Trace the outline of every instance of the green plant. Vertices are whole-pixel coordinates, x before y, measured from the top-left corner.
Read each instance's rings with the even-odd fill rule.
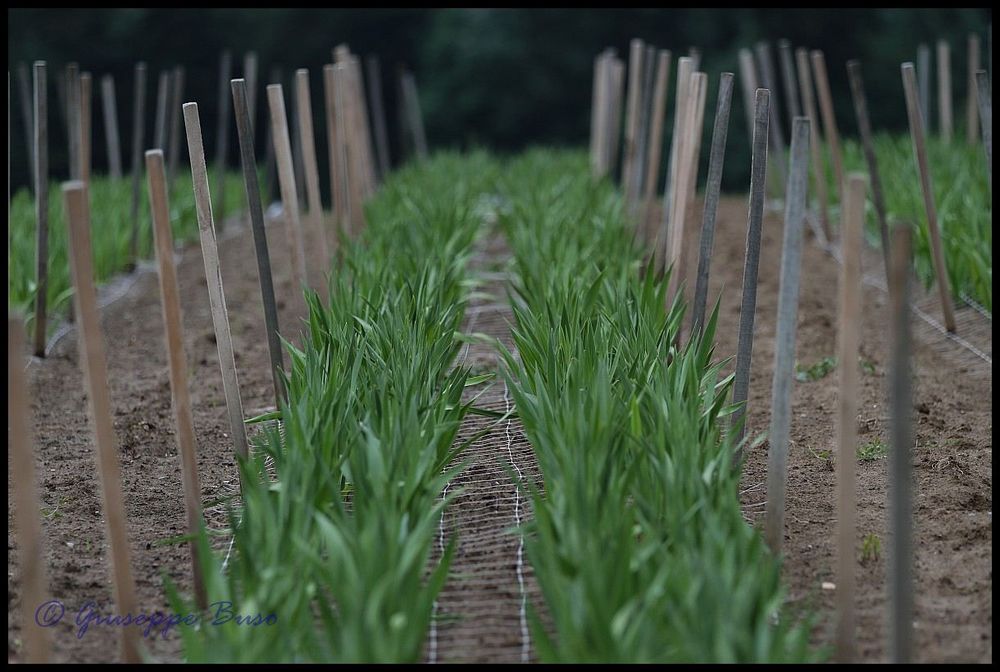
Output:
[[[861,563],[866,564],[877,561],[880,556],[881,546],[880,539],[875,533],[869,533],[864,538],[862,542]]]
[[[808,366],[804,366],[798,362],[796,365],[796,380],[800,382],[813,382],[825,377],[837,367],[837,357],[826,356],[820,360]]]
[[[881,459],[887,455],[888,447],[881,439],[875,439],[861,445],[857,449],[857,458],[861,461],[873,461]]]

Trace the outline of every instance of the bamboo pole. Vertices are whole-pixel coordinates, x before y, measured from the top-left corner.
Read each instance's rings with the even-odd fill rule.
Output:
[[[742,463],[743,442],[746,432],[745,421],[753,340],[753,328],[755,315],[761,232],[764,213],[769,111],[769,91],[758,88],[755,94],[755,112],[746,251],[743,278],[738,344],[733,393],[733,403],[737,405],[731,421],[737,432],[736,440],[737,446],[734,458],[736,466]]]
[[[794,383],[794,372],[803,229],[808,181],[809,120],[798,116],[792,124],[791,151],[785,202],[785,217],[782,246],[772,381],[772,406],[769,438],[767,476],[767,499],[765,519],[765,538],[771,551],[777,556],[781,556],[784,533],[785,498],[787,475],[787,459],[791,418],[791,396]]]
[[[168,201],[168,189],[162,150],[155,149],[145,152],[153,230],[164,324],[171,393],[178,450],[181,460],[181,470],[191,558],[194,591],[197,605],[201,609],[207,608],[207,597],[202,576],[197,534],[200,530],[201,518],[200,492],[193,419],[187,377],[187,363],[184,349],[182,320],[176,271],[173,259],[174,252]]]
[[[377,56],[371,55],[366,60],[367,78],[372,106],[379,173],[380,180],[386,179],[390,170],[389,148],[379,60]]]
[[[913,63],[902,63],[902,74],[907,111],[916,162],[920,178],[926,212],[933,264],[937,279],[945,325],[948,332],[954,333],[956,329],[949,280],[939,232],[935,202],[925,144],[925,136],[922,119],[919,112]]]
[[[331,260],[326,231],[323,221],[323,211],[321,199],[311,106],[311,97],[307,70],[300,69],[296,71],[296,92],[298,100],[297,108],[299,119],[300,140],[303,150],[303,159],[305,171],[308,206],[307,216],[312,240],[311,247],[320,251],[322,260],[316,267],[321,273],[329,264]]]
[[[142,155],[144,140],[145,114],[146,63],[140,62],[135,65],[134,86],[131,170],[132,194],[130,215],[132,226],[130,252],[131,264],[134,268],[139,256],[139,213],[141,194]]]
[[[166,150],[167,140],[167,116],[169,104],[170,88],[170,72],[164,70],[159,73],[158,81],[156,105],[154,124],[153,148]]]
[[[33,98],[27,64],[19,62],[16,70],[20,104],[29,173],[32,177],[35,173],[34,162],[35,164],[33,141],[33,134],[34,120],[32,114]]]
[[[697,184],[697,177],[707,89],[707,76],[703,73],[694,72],[692,76],[689,98],[690,112],[685,126],[686,146],[685,151],[679,155],[684,173],[678,183],[678,196],[675,200],[675,212],[672,220],[677,224],[671,228],[675,235],[674,262],[674,271],[669,284],[674,288],[672,293],[668,285],[668,295],[681,293],[685,284],[687,260],[684,241],[686,222],[694,200]]]
[[[828,212],[828,200],[826,176],[824,163],[822,155],[822,145],[820,139],[819,120],[816,112],[810,66],[806,48],[796,49],[796,57],[799,82],[805,116],[810,120],[810,149],[814,189],[817,196],[819,215],[821,228],[827,240],[832,240],[832,234]]]
[[[652,214],[652,208],[656,195],[657,185],[662,158],[664,117],[669,84],[669,74],[671,62],[671,52],[667,50],[660,50],[658,54],[656,80],[653,97],[649,159],[646,164],[646,171],[644,189],[644,201],[642,223],[644,229],[650,227]]]
[[[328,64],[323,67],[324,95],[325,102],[328,157],[330,168],[330,179],[331,209],[333,213],[337,242],[345,224],[346,218],[346,212],[343,158],[337,128],[335,84],[335,70],[334,65]]]
[[[979,117],[982,128],[982,135],[987,167],[989,184],[992,185],[992,141],[991,88],[986,70],[979,70],[976,74],[978,91]]]
[[[857,657],[855,605],[856,566],[857,490],[856,463],[859,381],[858,359],[861,324],[861,259],[866,179],[862,173],[850,173],[845,186],[845,201],[843,210],[841,240],[842,263],[840,269],[840,311],[838,337],[838,365],[837,478],[837,515],[836,536],[837,540],[836,601],[837,618],[836,635],[836,649],[838,662],[853,662]]]
[[[922,43],[918,46],[917,55],[917,75],[919,83],[919,97],[921,113],[924,120],[931,120],[931,110],[930,106],[931,94],[930,82],[931,66],[931,56],[929,47],[926,43]]]
[[[231,334],[219,260],[208,173],[205,157],[202,132],[197,103],[190,102],[183,105],[183,111],[192,177],[193,191],[199,227],[200,243],[205,270],[211,311],[230,428],[237,457],[248,458],[248,449],[244,418]]]
[[[214,190],[217,201],[214,206],[215,218],[219,222],[220,230],[224,230],[226,225],[225,214],[225,174],[227,161],[229,132],[229,119],[230,111],[229,106],[230,94],[228,90],[232,68],[232,53],[226,49],[220,57],[218,108],[216,131],[215,174],[216,186]]]
[[[8,314],[8,432],[10,463],[9,476],[14,488],[13,509],[20,572],[21,600],[21,630],[24,643],[24,663],[48,663],[52,644],[49,629],[36,625],[35,611],[46,602],[47,594],[39,492],[29,400],[29,389],[24,370],[24,322],[20,315]]]
[[[48,151],[48,119],[47,70],[45,61],[36,61],[33,66],[33,120],[34,188],[36,224],[36,285],[34,321],[34,354],[38,357],[45,357],[47,318],[48,266],[48,238],[49,232],[48,209],[49,186],[48,177],[49,158]]]
[[[811,57],[816,88],[826,141],[830,154],[837,186],[838,202],[842,203],[843,199],[844,179],[843,164],[838,131],[832,100],[824,54],[819,50],[812,50]]]
[[[665,273],[672,260],[673,251],[672,246],[674,224],[673,215],[677,189],[679,153],[683,143],[685,115],[688,105],[692,64],[690,57],[680,57],[678,64],[674,120],[671,139],[671,147],[668,162],[662,209],[660,240],[662,240],[663,252],[661,270]]]
[[[77,180],[81,178],[80,170],[81,162],[80,153],[82,144],[80,121],[80,109],[81,101],[78,63],[72,62],[67,65],[66,72],[67,106],[68,137],[69,175],[71,180]]]
[[[860,61],[856,60],[850,60],[847,65],[848,73],[854,106],[861,138],[863,151],[870,178],[870,183],[874,205],[879,224],[880,235],[886,278],[889,272],[889,238],[886,207],[882,190],[876,155],[863,82]]]
[[[99,479],[102,491],[107,535],[109,541],[115,605],[118,614],[137,613],[135,587],[131,571],[120,469],[113,428],[105,352],[99,322],[93,276],[91,248],[89,203],[86,181],[69,181],[62,186],[69,235],[70,267],[73,280],[81,363],[87,388]],[[121,630],[121,654],[124,662],[137,663],[141,660],[137,627],[126,627]]]
[[[894,228],[892,244],[892,266],[889,285],[889,327],[890,331],[889,392],[890,426],[888,508],[890,542],[887,571],[887,606],[889,663],[908,663],[912,661],[913,616],[912,471],[912,388],[910,364],[911,342],[909,292],[911,230],[905,226]]]
[[[298,198],[296,189],[290,140],[282,88],[281,84],[271,84],[266,87],[269,107],[283,211],[284,225],[290,249],[292,269],[292,280],[291,284],[293,296],[297,297],[302,288],[308,286],[305,264],[304,244],[302,238]]]
[[[970,146],[975,145],[978,139],[978,116],[976,72],[980,69],[980,57],[981,49],[979,36],[972,32],[968,37],[968,45],[967,62],[968,66],[967,89],[967,141]]]
[[[721,184],[727,139],[732,95],[734,84],[734,73],[725,72],[720,75],[719,88],[706,185],[705,198],[699,249],[699,258],[691,330],[692,336],[701,332],[706,311],[708,284],[718,206],[720,198]]]
[[[278,319],[264,218],[258,179],[254,145],[254,133],[249,108],[248,83],[243,79],[234,79],[231,84],[240,151],[241,161],[257,264],[263,306],[276,408],[285,397],[284,387],[281,375],[283,367],[283,352],[279,334]]]
[[[644,55],[644,44],[641,39],[635,38],[630,41],[628,72],[624,149],[621,167],[621,185],[627,211],[632,209],[632,175],[636,168],[637,139],[640,120],[642,73],[642,63]]]
[[[942,139],[946,144],[950,143],[953,131],[950,53],[950,45],[944,40],[938,40],[937,45],[939,127]]]
[[[103,113],[110,177],[116,181],[122,179],[122,172],[120,140],[116,107],[116,99],[114,81],[112,75],[104,75],[101,80]]]
[[[171,78],[172,82],[170,99],[169,120],[167,176],[168,187],[172,188],[176,174],[180,153],[181,122],[185,76],[184,67],[176,66],[173,70]]]
[[[794,59],[791,44],[786,38],[778,41],[779,58],[781,69],[782,82],[784,90],[789,124],[791,129],[796,117],[802,116],[797,87]]]
[[[83,181],[89,183],[92,164],[92,78],[90,72],[81,72],[79,78],[80,100],[80,158],[81,162],[80,175]]]

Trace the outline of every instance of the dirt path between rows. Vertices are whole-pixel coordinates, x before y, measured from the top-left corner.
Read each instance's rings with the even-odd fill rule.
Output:
[[[919,333],[915,344],[916,644],[920,661],[992,661],[992,378],[959,367]],[[540,598],[513,526],[530,515],[530,503],[516,490],[511,473],[537,478],[535,459],[516,422],[501,424],[469,450],[470,467],[450,487],[458,494],[442,518],[439,541],[445,543],[455,530],[460,536],[451,577],[440,597],[426,653],[431,661],[534,661],[524,610]],[[109,355],[115,429],[120,448],[128,529],[139,603],[144,611],[167,609],[161,575],[189,588],[187,549],[161,542],[184,531],[180,469],[175,445],[156,272],[146,272],[124,298],[104,310],[102,324]],[[90,599],[111,611],[107,550],[75,333],[70,333],[46,361],[33,363],[28,369],[45,520],[46,564],[52,596],[66,604],[66,616],[54,630],[54,660],[62,662],[100,662],[117,659],[117,632],[92,630],[78,639],[72,615]],[[832,639],[832,594],[821,583],[833,580],[833,473],[823,451],[833,452],[836,375],[795,385],[788,485],[785,575],[793,603],[818,609],[821,617],[813,638],[818,645]],[[202,490],[210,523],[221,528],[226,522],[217,499],[235,493],[235,475],[201,256],[197,247],[188,247],[178,268]],[[220,242],[221,262],[245,409],[248,416],[273,404],[252,239],[247,231]],[[765,223],[748,425],[752,434],[767,432],[781,231],[781,217],[770,215]],[[797,359],[809,364],[835,353],[837,262],[807,239],[804,254]],[[717,355],[735,354],[746,221],[746,198],[736,197],[722,201],[709,297],[722,293]],[[886,440],[884,295],[866,286],[862,352],[876,372],[862,377],[860,441]],[[859,637],[864,660],[884,660],[885,561],[881,558],[859,565]],[[885,524],[886,459],[859,463],[859,538],[873,532],[888,546]],[[495,297],[474,302],[466,314],[466,328],[509,340],[503,278],[493,276],[485,289]],[[8,509],[8,656],[15,660],[20,649],[20,587],[10,505]],[[268,229],[283,329],[291,334],[299,308],[289,305],[288,256],[281,228]],[[746,515],[752,521],[763,512],[766,443],[750,453],[743,484]],[[495,232],[481,243],[473,265],[489,272],[507,252]],[[496,356],[487,346],[473,344],[461,356],[482,370],[496,367]],[[488,389],[479,402],[498,411],[507,408],[510,400],[501,381]],[[148,642],[159,660],[179,660],[179,640]],[[462,429],[465,437],[488,421],[475,417]],[[696,235],[693,227],[686,236],[693,253]],[[8,502],[13,490],[8,469]]]

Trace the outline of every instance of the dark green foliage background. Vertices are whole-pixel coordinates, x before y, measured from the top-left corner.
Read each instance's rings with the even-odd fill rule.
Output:
[[[213,149],[220,50],[234,51],[234,76],[240,75],[243,51],[256,49],[262,80],[274,65],[282,66],[286,91],[294,68],[307,67],[311,72],[313,103],[317,114],[322,106],[321,66],[332,59],[329,49],[344,40],[359,54],[381,56],[392,154],[396,161],[407,148],[401,146],[396,101],[396,67],[405,63],[416,72],[431,147],[483,146],[509,153],[531,145],[582,145],[588,135],[593,56],[609,45],[625,56],[632,36],[672,50],[675,59],[697,45],[710,80],[707,109],[712,113],[719,72],[737,71],[737,50],[758,40],[788,38],[795,45],[825,50],[841,133],[856,133],[844,64],[849,57],[862,59],[874,125],[877,130],[906,130],[899,64],[916,58],[917,44],[943,38],[951,42],[956,123],[964,122],[966,36],[972,30],[983,35],[982,63],[988,63],[986,29],[992,18],[990,9],[601,9],[141,9],[10,9],[8,15],[12,101],[12,178],[15,188],[26,183],[27,169],[15,74],[16,63],[44,59],[55,69],[73,60],[94,74],[94,165],[101,172],[106,164],[97,77],[109,72],[115,76],[124,152],[130,146],[132,67],[141,58],[150,64],[146,106],[152,111],[158,71],[179,63],[187,69],[185,99],[199,102],[208,149]],[[749,147],[741,100],[734,101],[725,184],[731,190],[745,190],[749,168]],[[55,70],[50,71],[52,167],[56,176],[66,173],[65,134],[56,110]],[[263,86],[258,96],[258,143],[264,143]],[[316,123],[317,143],[325,143],[324,123]],[[236,166],[234,129],[229,160]],[[153,116],[150,111],[146,138],[152,134]],[[321,149],[318,159],[325,165],[326,152]],[[783,124],[787,126],[779,90]]]

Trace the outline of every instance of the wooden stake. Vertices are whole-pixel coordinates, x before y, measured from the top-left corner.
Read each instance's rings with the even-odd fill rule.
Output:
[[[187,362],[184,350],[182,319],[177,278],[173,258],[174,250],[171,229],[163,151],[156,149],[145,152],[151,210],[165,333],[165,340],[168,358],[169,374],[178,450],[181,460],[183,489],[188,528],[194,590],[198,607],[204,610],[207,606],[207,597],[202,576],[197,536],[200,529],[201,516],[200,493],[193,419],[187,379]]]
[[[706,309],[709,273],[714,240],[714,233],[720,196],[721,184],[725,154],[734,81],[734,73],[724,72],[720,77],[718,99],[711,146],[699,249],[699,258],[692,321],[692,335],[699,334],[703,326]]]
[[[651,226],[652,208],[655,199],[662,155],[663,141],[663,130],[669,83],[669,74],[671,62],[671,52],[667,50],[660,50],[658,56],[656,80],[653,97],[652,122],[649,147],[649,159],[646,164],[646,171],[644,187],[644,202],[642,222],[644,228]]]
[[[827,74],[824,53],[819,50],[812,50],[811,56],[813,71],[825,136],[836,178],[838,200],[842,203],[843,184],[844,180],[843,165],[837,126],[833,108],[832,97]]]
[[[759,87],[752,53],[749,49],[741,48],[738,53],[738,57],[746,120],[748,131],[748,137],[752,139],[754,131],[755,119],[755,92]]]
[[[627,211],[632,209],[632,175],[636,168],[635,162],[636,158],[640,116],[642,76],[642,64],[644,53],[644,44],[642,40],[636,38],[631,40],[629,57],[624,148],[621,167],[621,185]]]
[[[784,223],[772,381],[772,408],[768,451],[767,494],[765,525],[765,538],[772,552],[777,556],[781,555],[784,532],[785,497],[787,474],[787,459],[791,418],[791,395],[794,382],[794,373],[803,227],[808,179],[809,121],[801,116],[793,120],[790,161],[785,202],[785,219]]]
[[[619,151],[622,141],[622,111],[624,96],[625,72],[625,65],[621,59],[614,58],[611,63],[611,88],[610,92],[611,110],[609,117],[610,131],[609,160],[608,164],[610,172],[618,163]]]
[[[265,152],[266,175],[265,192],[265,197],[270,204],[275,198],[276,190],[277,173],[273,139],[271,129],[271,124],[265,123],[265,129],[266,133],[265,142],[266,147]],[[282,74],[280,68],[272,68],[270,72],[271,75],[269,83],[279,83],[282,79]]]
[[[985,70],[979,70],[976,74],[978,92],[977,99],[979,107],[979,116],[982,128],[982,135],[988,174],[989,184],[992,185],[992,141],[991,88],[989,78]]]
[[[650,141],[652,117],[653,87],[655,71],[656,51],[655,47],[647,44],[643,64],[643,83],[641,99],[639,129],[637,144],[637,150],[631,185],[632,193],[633,215],[641,218],[641,211],[644,181],[650,150]]]
[[[839,377],[837,439],[837,539],[836,606],[837,613],[836,648],[838,662],[853,662],[857,656],[855,629],[856,508],[857,492],[856,464],[859,380],[858,358],[861,323],[861,258],[866,177],[859,173],[851,173],[846,184],[841,233],[842,264],[840,270],[840,313],[838,337],[838,373]]]
[[[796,81],[795,67],[791,45],[788,40],[784,39],[778,41],[779,58],[781,69],[782,81],[790,127],[790,129],[795,118],[802,115]]]
[[[303,287],[308,286],[305,264],[304,244],[302,238],[298,198],[296,190],[291,151],[291,144],[288,130],[282,84],[270,84],[266,89],[268,100],[283,210],[284,225],[290,249],[292,268],[292,293],[296,298]]]
[[[611,87],[612,83],[611,66],[612,60],[605,51],[599,58],[599,84],[597,98],[597,130],[596,153],[597,151],[595,178],[603,178],[607,176],[609,171],[610,141]]]
[[[694,198],[697,182],[698,157],[702,132],[707,88],[707,77],[704,73],[694,72],[691,77],[688,95],[688,107],[682,131],[684,135],[678,157],[679,166],[676,196],[674,200],[674,211],[671,217],[671,234],[672,250],[670,262],[674,269],[668,285],[667,300],[672,300],[674,295],[681,292],[686,278],[686,259],[684,237],[687,214]]]
[[[249,99],[247,83],[242,79],[235,79],[231,83],[243,174],[257,263],[268,343],[276,408],[280,407],[280,401],[286,398],[281,373],[283,366],[283,352],[279,334],[278,319],[264,218],[257,173],[252,122],[249,110]]]
[[[357,146],[350,127],[350,121],[352,117],[351,104],[349,97],[349,72],[347,63],[341,62],[335,66],[334,88],[337,124],[337,135],[341,145],[342,164],[347,200],[346,212],[348,233],[353,236],[359,234],[365,224],[363,204],[363,190],[357,158]]]
[[[45,357],[47,318],[48,267],[48,162],[48,128],[47,79],[46,62],[37,60],[33,66],[34,103],[33,154],[36,158],[33,163],[34,179],[35,210],[37,226],[36,249],[36,286],[34,324],[34,355],[40,357]]]
[[[919,84],[919,97],[921,113],[924,120],[931,120],[931,110],[930,106],[931,94],[930,82],[931,66],[931,58],[930,49],[927,44],[922,43],[918,46],[917,57],[917,73]]]
[[[304,167],[302,155],[301,136],[299,127],[298,104],[295,94],[295,73],[293,72],[289,81],[289,88],[292,93],[290,97],[290,111],[289,116],[291,124],[289,129],[292,151],[293,174],[295,179],[296,191],[300,213],[306,209],[306,201]]]
[[[403,86],[409,112],[409,121],[413,134],[414,144],[418,159],[422,161],[428,158],[428,150],[416,84],[413,74],[407,71],[403,77]]]
[[[79,78],[80,100],[80,135],[81,139],[80,148],[80,158],[81,162],[80,175],[82,180],[89,183],[92,163],[92,80],[90,72],[81,72]]]
[[[168,186],[172,188],[176,174],[180,151],[181,119],[182,111],[185,74],[184,67],[176,66],[173,70],[169,112],[168,117],[170,121],[168,139],[168,153],[167,174]]]
[[[751,362],[762,222],[764,213],[769,111],[769,91],[758,88],[755,94],[755,112],[746,251],[741,304],[738,346],[733,393],[733,402],[738,405],[732,416],[731,424],[737,428],[737,448],[733,459],[737,465],[741,464],[743,448],[742,444],[746,431],[745,420]]]
[[[820,122],[816,111],[813,93],[813,88],[808,53],[805,48],[798,48],[796,52],[796,57],[799,82],[805,116],[810,122],[810,149],[814,189],[817,196],[820,224],[824,234],[827,240],[832,240],[832,233],[828,215],[828,204],[827,185],[819,131]]]
[[[89,202],[86,183],[82,181],[69,181],[62,186],[69,234],[70,266],[73,281],[80,350],[80,361],[87,387],[99,478],[102,491],[107,535],[109,542],[116,614],[138,613],[131,568],[118,453],[113,429],[105,352],[99,321],[94,284],[91,252]],[[126,627],[121,630],[121,655],[124,662],[137,663],[141,660],[138,641],[139,627]]]
[[[131,215],[132,229],[130,253],[132,267],[136,265],[139,255],[139,211],[141,195],[142,154],[144,141],[145,113],[146,63],[140,62],[135,65],[134,86],[131,172],[132,190]]]
[[[375,153],[363,78],[360,60],[357,56],[351,56],[350,63],[357,112],[358,126],[361,139],[361,153],[363,160],[364,173],[366,190],[365,192],[366,198],[374,194],[378,184]]]
[[[190,102],[183,105],[183,110],[192,176],[192,182],[199,227],[200,240],[218,354],[231,431],[236,455],[245,459],[248,455],[248,449],[241,398],[219,260],[208,173],[205,157],[202,132],[197,104]]]
[[[41,514],[31,423],[28,385],[24,372],[23,347],[25,324],[19,315],[8,314],[8,398],[9,454],[11,458],[11,469],[9,475],[14,487],[14,515],[20,572],[21,598],[21,629],[24,646],[23,663],[48,663],[52,646],[50,630],[36,625],[35,611],[47,601],[43,540],[40,522]]]
[[[34,163],[33,132],[34,122],[32,111],[33,100],[27,65],[22,62],[17,64],[17,77],[25,143],[28,162],[29,174],[34,176],[35,172]]]
[[[939,131],[944,142],[950,143],[953,130],[951,83],[950,46],[945,40],[938,40],[937,45],[938,85]]]
[[[674,223],[673,217],[675,200],[677,191],[679,153],[682,145],[685,131],[684,126],[688,104],[692,63],[690,57],[680,57],[678,65],[674,120],[662,209],[661,238],[663,246],[663,255],[661,269],[664,273],[672,261],[673,253],[672,247]]]
[[[115,181],[122,179],[122,169],[120,143],[116,105],[116,99],[114,81],[112,75],[104,75],[101,81],[104,123],[110,176]]]
[[[346,213],[344,178],[345,169],[341,143],[338,137],[338,126],[336,113],[335,68],[333,64],[328,64],[323,67],[325,111],[328,147],[328,159],[330,167],[330,179],[331,209],[334,215],[335,232],[338,237],[337,242],[347,220]]]
[[[68,132],[69,175],[72,180],[80,179],[82,131],[80,125],[80,108],[81,102],[78,64],[69,62],[66,69],[67,107]]]
[[[873,137],[867,107],[867,101],[864,89],[860,61],[850,60],[847,65],[849,80],[865,158],[869,173],[873,200],[879,224],[882,249],[886,275],[888,278],[889,266],[889,238],[886,207],[881,186],[880,176],[877,163]]]
[[[67,148],[71,134],[71,128],[69,116],[69,91],[67,67],[65,70],[56,70],[56,79],[57,107],[62,124],[62,126],[66,133],[67,143]]]
[[[384,180],[388,176],[390,169],[389,149],[379,61],[377,56],[372,55],[366,58],[366,64],[369,92],[372,103],[372,111],[373,115],[379,174],[380,179]]]
[[[155,117],[154,128],[154,148],[166,150],[167,140],[167,116],[169,104],[170,84],[170,73],[167,71],[161,71],[159,75],[158,82]]]
[[[247,111],[250,123],[249,129],[256,129],[256,104],[257,90],[258,68],[258,57],[256,51],[249,51],[244,55],[243,66],[243,78],[245,82],[247,101]]]
[[[976,72],[980,69],[980,37],[972,32],[968,37],[968,56],[967,60],[968,66],[967,91],[967,141],[970,146],[975,145],[978,138],[978,116]]]
[[[592,176],[596,179],[599,175],[598,143],[599,137],[598,129],[599,129],[601,93],[602,55],[597,55],[594,60],[592,87],[590,139],[590,163]]]
[[[902,63],[902,73],[907,111],[917,167],[919,172],[928,224],[928,229],[931,246],[933,264],[936,274],[946,329],[953,334],[956,330],[950,286],[938,225],[934,195],[932,190],[930,170],[926,152],[923,122],[919,112],[913,63]]]
[[[215,216],[219,223],[220,229],[224,230],[226,225],[225,214],[225,176],[228,150],[229,130],[228,124],[230,112],[229,106],[230,94],[228,89],[231,78],[232,64],[232,53],[226,49],[221,56],[220,60],[218,108],[216,131],[216,145],[215,174],[216,186],[214,190],[217,201],[214,206]]]
[[[303,150],[303,157],[308,205],[307,217],[312,241],[310,247],[314,250],[319,250],[321,254],[321,261],[317,268],[320,278],[314,278],[314,284],[321,285],[323,270],[331,263],[331,258],[323,220],[323,211],[320,192],[319,179],[313,125],[308,70],[300,69],[296,71],[296,91],[298,102],[297,108],[299,119],[300,140]]]
[[[772,149],[776,155],[771,164],[777,170],[781,183],[786,183],[786,178],[784,167],[785,142],[780,122],[780,105],[775,94],[777,90],[777,81],[770,46],[767,41],[759,41],[755,47],[763,87],[768,89],[771,93],[770,111],[772,115],[769,126],[771,135]]]
[[[888,650],[890,663],[908,663],[912,661],[913,619],[913,603],[912,484],[912,388],[910,364],[911,339],[909,293],[911,234],[909,227],[900,225],[893,232],[889,299],[890,305],[889,389],[890,431],[888,504],[889,522],[889,547],[887,573]]]

